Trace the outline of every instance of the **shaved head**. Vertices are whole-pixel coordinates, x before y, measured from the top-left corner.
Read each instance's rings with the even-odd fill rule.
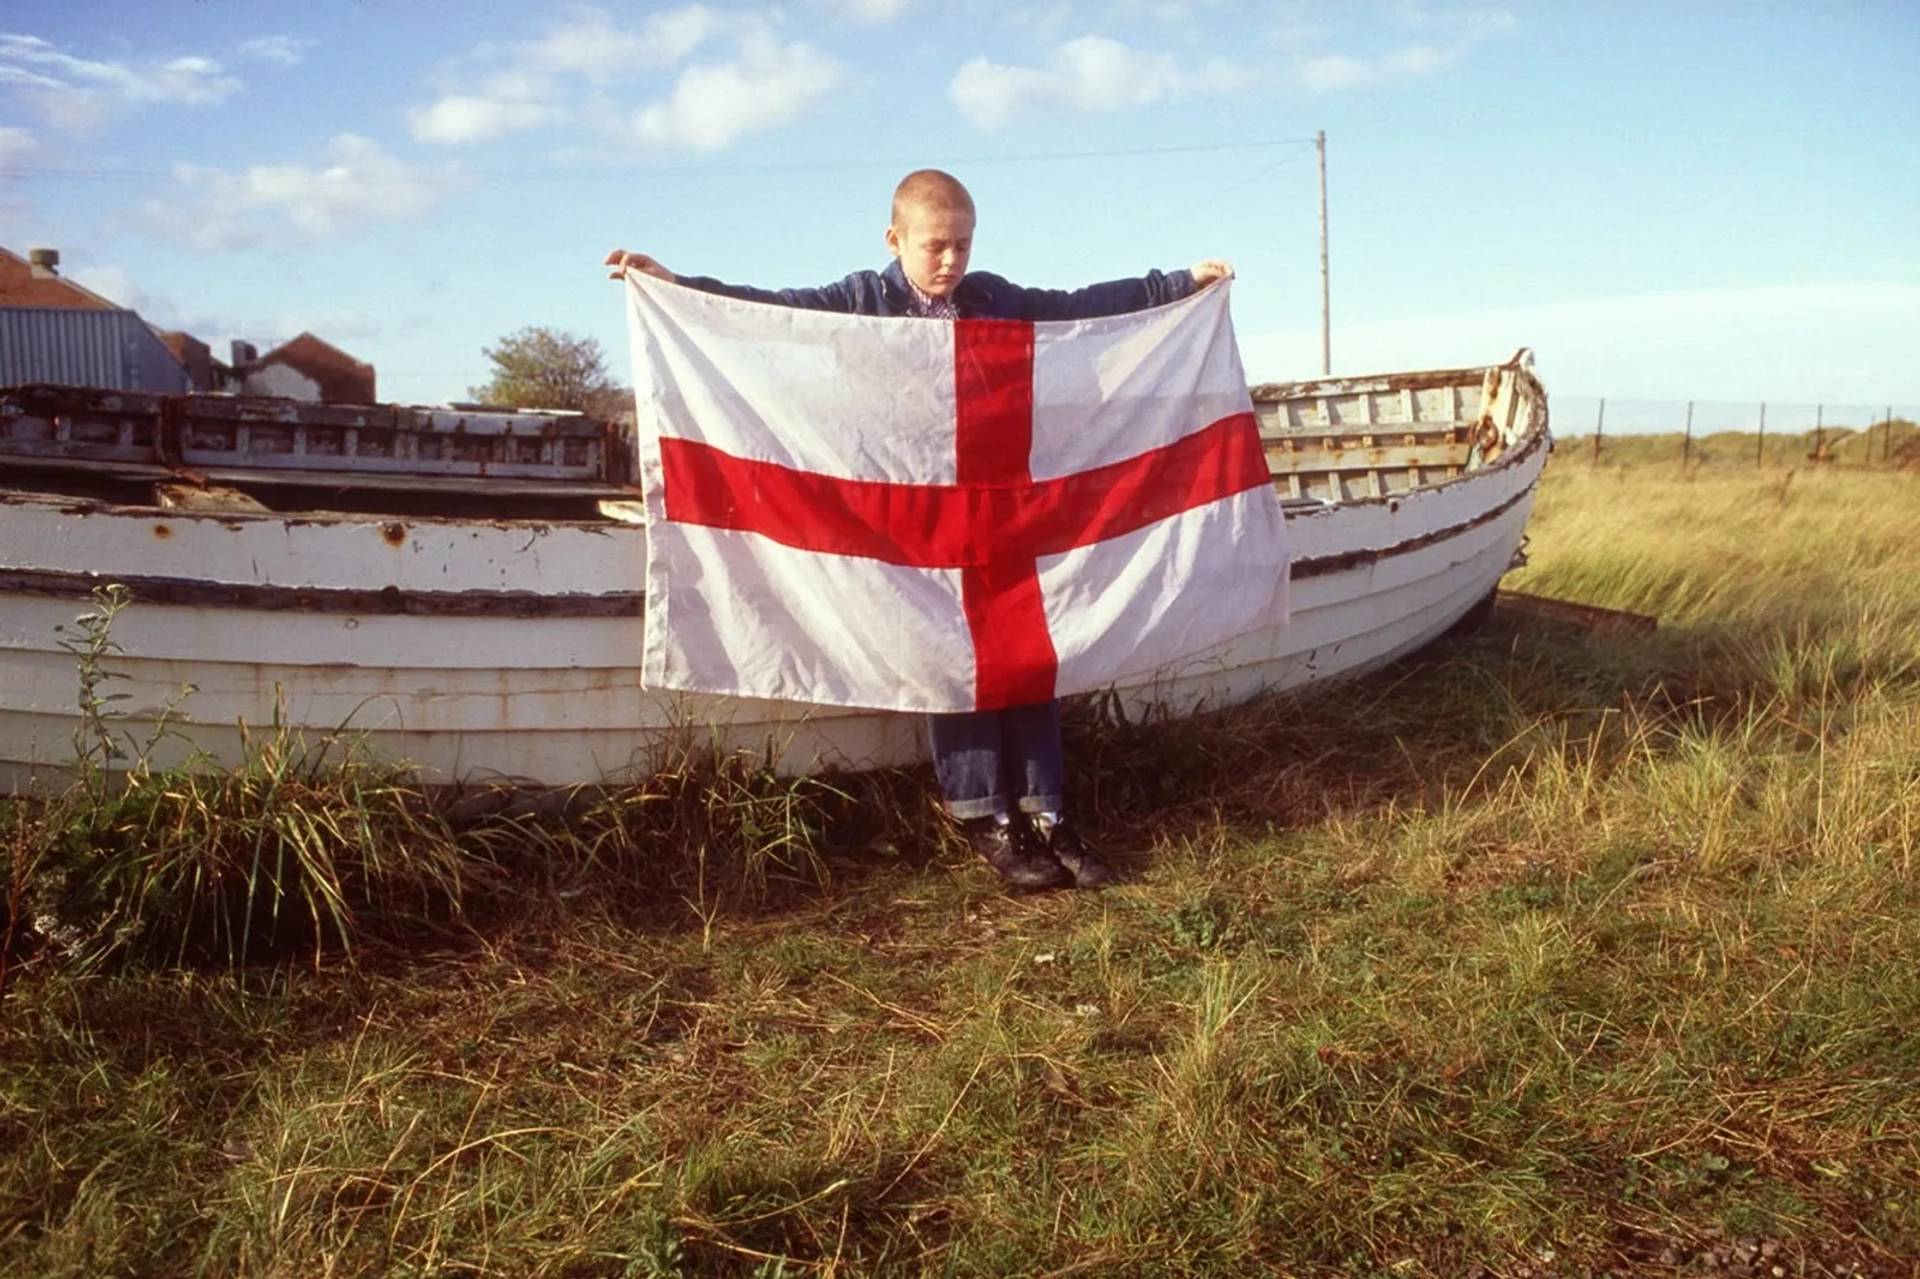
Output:
[[[908,280],[919,292],[933,298],[949,298],[964,279],[971,252],[976,217],[972,199],[962,184],[949,174],[927,168],[908,174],[897,186],[885,240]]]
[[[896,227],[901,224],[903,213],[908,207],[938,211],[964,212],[970,218],[975,215],[974,203],[966,189],[957,179],[940,170],[923,169],[910,173],[899,183],[893,196],[891,221]]]

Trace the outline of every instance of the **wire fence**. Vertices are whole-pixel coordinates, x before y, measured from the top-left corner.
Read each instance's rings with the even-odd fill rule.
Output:
[[[1920,467],[1920,406],[1773,402],[1696,401],[1566,396],[1552,399],[1552,424],[1561,449],[1597,461],[1671,461],[1681,464],[1770,466],[1812,464]]]

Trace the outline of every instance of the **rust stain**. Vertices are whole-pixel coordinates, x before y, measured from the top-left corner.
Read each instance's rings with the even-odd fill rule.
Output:
[[[405,543],[407,532],[407,526],[399,522],[386,522],[381,525],[381,533],[384,540],[391,546],[398,547]]]
[[[152,531],[154,536],[159,539],[166,539],[173,536],[173,531],[168,525],[162,524],[154,524]]]

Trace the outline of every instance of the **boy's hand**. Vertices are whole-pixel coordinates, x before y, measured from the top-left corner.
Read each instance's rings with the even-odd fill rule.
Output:
[[[1203,288],[1219,280],[1232,277],[1234,273],[1230,263],[1220,260],[1209,259],[1196,264],[1190,269],[1197,289]]]
[[[603,264],[614,268],[609,274],[609,278],[620,279],[629,270],[636,270],[672,283],[677,280],[676,275],[656,260],[647,255],[617,249],[609,252]]]

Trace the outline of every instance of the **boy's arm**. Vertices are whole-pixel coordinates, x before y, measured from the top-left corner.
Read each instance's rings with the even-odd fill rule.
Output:
[[[743,300],[804,309],[849,313],[858,312],[858,277],[853,275],[825,286],[771,290],[726,283],[710,277],[678,276],[677,283],[702,291]]]
[[[1021,318],[1032,320],[1070,320],[1115,315],[1151,308],[1187,297],[1207,285],[1233,274],[1228,263],[1209,259],[1191,268],[1165,273],[1154,269],[1142,277],[1109,281],[1074,290],[1053,290],[1021,287],[994,276],[990,287],[996,294],[1003,290]]]
[[[620,279],[629,270],[636,270],[655,277],[707,292],[739,299],[797,308],[839,312],[855,312],[861,309],[861,287],[865,282],[860,273],[821,287],[773,290],[730,284],[708,277],[678,275],[650,256],[616,249],[608,254],[604,264],[612,268],[610,278]]]

